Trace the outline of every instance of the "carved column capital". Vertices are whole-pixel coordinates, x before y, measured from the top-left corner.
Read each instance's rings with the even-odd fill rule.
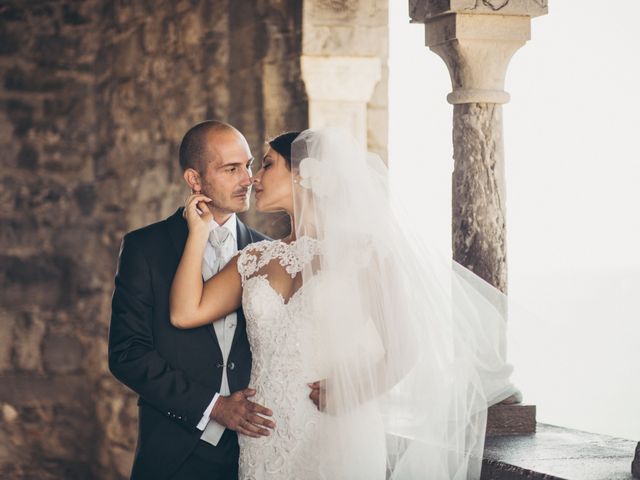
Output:
[[[521,16],[526,16],[530,18],[548,14],[548,0],[409,0],[409,15],[413,22],[420,23],[425,23],[429,20],[443,14],[458,13]]]
[[[374,88],[381,78],[381,60],[377,57],[333,56],[313,56],[305,55],[301,57],[302,74],[308,95],[315,100],[334,100],[358,102],[367,102],[371,98]]]
[[[367,142],[367,102],[371,99],[375,87],[381,78],[382,69],[381,60],[377,57],[339,56],[313,56],[303,55],[301,59],[302,76],[305,83],[309,104],[309,127],[314,128],[319,128],[327,126],[340,126],[350,131],[366,148]]]
[[[450,73],[453,90],[446,99],[452,104],[483,103],[503,104],[509,102],[509,94],[503,90],[507,67],[514,53],[530,39],[530,22],[532,17],[547,13],[547,0],[410,0],[410,14],[413,21],[425,24],[425,43],[444,60]]]

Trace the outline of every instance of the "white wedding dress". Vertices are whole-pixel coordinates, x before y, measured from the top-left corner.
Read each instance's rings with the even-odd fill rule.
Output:
[[[272,409],[276,428],[269,437],[255,438],[240,435],[239,479],[246,480],[385,479],[385,454],[384,431],[377,409],[370,405],[360,405],[350,412],[348,418],[320,412],[310,400],[308,383],[325,378],[330,360],[317,354],[318,332],[311,319],[312,309],[307,293],[310,283],[294,288],[303,270],[319,252],[319,242],[309,237],[304,237],[290,244],[279,241],[263,241],[249,246],[240,253],[237,264],[243,287],[242,303],[247,323],[246,328],[253,356],[250,388],[257,390],[253,401]],[[338,431],[349,431],[350,438],[332,442],[332,435],[338,435]],[[346,445],[350,446],[350,451],[332,451],[330,445]],[[351,460],[348,469],[337,457],[347,454]]]
[[[429,248],[429,238],[418,235],[412,227],[415,223],[402,206],[390,201],[387,168],[379,158],[364,151],[358,142],[345,132],[329,129],[303,131],[291,145],[292,224],[297,241],[287,244],[280,241],[255,243],[240,252],[237,264],[243,287],[243,305],[253,358],[250,386],[256,390],[255,401],[273,410],[276,427],[270,436],[256,439],[240,436],[239,472],[241,480],[476,480],[480,478],[487,408],[514,393],[504,353],[506,297],[479,277]],[[308,382],[323,381],[324,409],[319,413],[309,398]]]

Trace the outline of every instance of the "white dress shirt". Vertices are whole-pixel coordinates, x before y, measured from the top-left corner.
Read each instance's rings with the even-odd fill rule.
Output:
[[[206,409],[201,420],[196,427],[203,432],[201,439],[216,446],[224,432],[225,427],[210,418],[210,414],[220,395],[230,395],[226,366],[237,323],[237,315],[234,311],[223,319],[213,322],[215,333],[223,356],[222,379],[220,392],[215,394],[212,400]],[[231,233],[231,241],[226,242],[223,248],[221,260],[217,258],[218,254],[212,244],[208,242],[205,248],[203,262],[203,278],[205,282],[226,265],[231,258],[237,253],[237,219],[234,213],[223,226]],[[219,228],[218,224],[212,219],[210,229]]]

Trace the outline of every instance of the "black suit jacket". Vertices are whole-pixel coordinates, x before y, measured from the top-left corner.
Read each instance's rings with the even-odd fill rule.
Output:
[[[223,357],[212,325],[183,330],[172,327],[169,317],[169,292],[188,234],[188,228],[180,209],[168,219],[129,233],[123,239],[115,281],[109,337],[109,367],[115,377],[139,395],[139,423],[138,440],[131,479],[167,479],[195,448],[202,432],[196,428],[206,408],[221,385]],[[238,310],[238,321],[227,364],[228,380],[231,392],[248,387],[251,365],[251,353],[246,333],[243,311]],[[268,238],[237,221],[237,242],[239,248]]]

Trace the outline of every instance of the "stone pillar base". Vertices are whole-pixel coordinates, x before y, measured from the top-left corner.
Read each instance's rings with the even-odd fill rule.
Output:
[[[535,405],[514,404],[497,404],[488,409],[486,436],[522,435],[533,434],[536,432],[536,409]]]

